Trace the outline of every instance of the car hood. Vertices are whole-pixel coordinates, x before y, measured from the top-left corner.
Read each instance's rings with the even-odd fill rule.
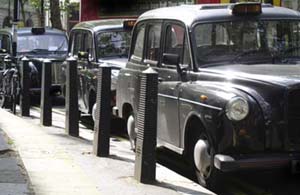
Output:
[[[112,59],[103,59],[105,60],[101,59],[100,61],[101,65],[105,65],[120,69],[125,67],[128,60],[127,58],[114,58]]]
[[[205,68],[206,71],[210,72],[219,73],[223,75],[225,74],[228,79],[241,78],[256,80],[277,85],[285,86],[286,87],[298,84],[300,83],[300,64],[267,64],[245,65],[241,65],[229,65],[213,67]],[[203,69],[199,70],[203,72]]]

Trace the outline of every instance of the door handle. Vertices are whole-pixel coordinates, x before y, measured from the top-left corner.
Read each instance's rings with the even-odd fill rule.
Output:
[[[165,80],[161,77],[158,77],[158,82],[161,82]]]

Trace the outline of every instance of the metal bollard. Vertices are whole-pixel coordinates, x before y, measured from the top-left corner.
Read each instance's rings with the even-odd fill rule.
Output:
[[[66,74],[66,99],[65,97],[66,104],[66,112],[65,129],[67,133],[68,134],[72,136],[78,137],[79,135],[79,117],[78,104],[77,77],[78,79],[77,72],[77,62],[75,58],[71,57],[67,59]]]
[[[101,157],[108,157],[109,155],[110,139],[110,133],[111,111],[111,67],[101,66],[99,70],[97,77],[98,81],[97,86],[97,95],[96,104],[97,102],[96,111],[96,117],[94,129],[94,133],[93,150],[94,154]]]
[[[139,110],[137,114],[137,125],[138,131],[136,143],[135,169],[134,176],[137,181],[144,183],[154,183],[156,176],[156,152],[155,154],[157,131],[157,104],[158,82],[158,73],[151,68],[146,69],[148,70],[143,71],[141,78],[140,90],[139,105]]]
[[[24,57],[20,60],[22,61],[21,70],[21,82],[20,80],[21,85],[20,102],[21,116],[30,116],[30,94],[29,96],[30,82],[29,74],[30,70],[29,65],[29,59],[26,57]]]
[[[51,82],[52,77],[51,68],[52,62],[49,60],[44,60],[43,63],[42,76],[41,95],[41,103],[40,101],[41,112],[40,121],[41,125],[47,126],[51,126],[52,124],[52,106],[50,94]]]

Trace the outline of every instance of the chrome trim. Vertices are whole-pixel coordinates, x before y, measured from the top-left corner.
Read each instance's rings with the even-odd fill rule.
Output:
[[[180,101],[183,101],[189,103],[194,104],[205,107],[221,111],[222,109],[222,108],[209,105],[194,101],[182,98],[179,98]]]
[[[167,95],[159,93],[158,92],[158,96],[172,99],[178,100],[178,97],[174,96]]]
[[[209,108],[221,111],[222,110],[223,110],[222,108],[213,106],[198,102],[182,98],[179,98],[175,96],[166,95],[164,94],[158,93],[158,96],[168,98],[177,100],[189,103],[198,105]]]

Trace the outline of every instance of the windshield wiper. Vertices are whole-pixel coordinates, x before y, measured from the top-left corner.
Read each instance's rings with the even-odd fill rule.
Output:
[[[62,49],[65,43],[65,41],[63,41],[55,51],[54,49],[54,53],[61,51],[59,50]]]
[[[35,49],[34,49],[30,51],[28,51],[28,53],[32,53],[45,52],[49,52],[49,50],[47,49],[43,49],[37,48]]]
[[[244,51],[240,53],[239,53],[235,56],[233,57],[232,62],[237,63],[238,60],[243,57],[247,55],[258,53],[261,53],[262,51],[258,49],[252,49],[250,50]]]

